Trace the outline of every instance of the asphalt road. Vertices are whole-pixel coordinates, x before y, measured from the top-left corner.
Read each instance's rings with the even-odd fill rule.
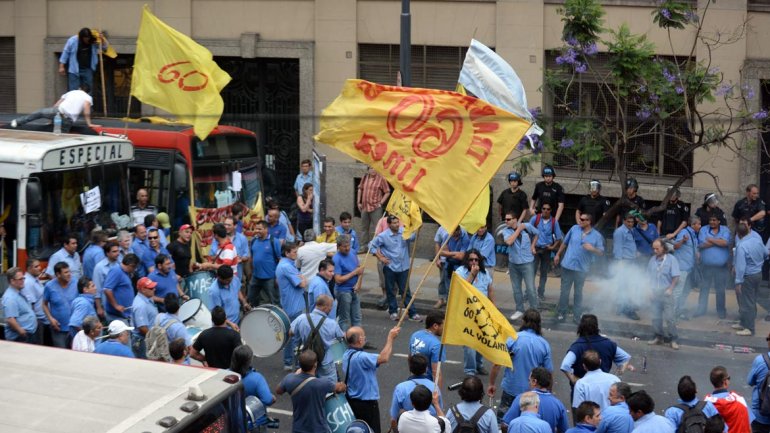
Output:
[[[676,403],[677,396],[676,385],[681,376],[690,374],[698,385],[699,396],[703,396],[713,390],[708,378],[710,370],[717,365],[725,366],[733,379],[731,388],[750,400],[751,388],[746,383],[746,377],[755,354],[726,352],[716,349],[682,345],[678,352],[662,346],[648,346],[645,341],[610,336],[625,350],[632,355],[631,364],[637,368],[634,372],[627,371],[621,379],[631,384],[633,390],[645,389],[655,400],[657,413],[661,413],[669,406]],[[392,393],[395,386],[409,376],[406,358],[410,334],[423,327],[423,323],[406,322],[395,344],[394,355],[389,363],[378,368],[378,377],[380,388],[380,408],[383,431],[387,430]],[[555,374],[554,394],[569,407],[569,384],[565,376],[558,370],[564,354],[576,337],[574,332],[568,332],[543,329],[543,335],[551,345]],[[364,325],[368,341],[381,349],[388,331],[396,323],[389,320],[385,312],[364,309]],[[446,348],[448,362],[441,367],[445,385],[457,382],[463,379],[462,348],[450,346]],[[255,368],[265,376],[271,388],[275,388],[285,374],[282,368],[282,355],[279,353],[268,358],[255,359]],[[280,420],[280,431],[290,431],[292,406],[289,395],[284,395],[269,409],[269,413]],[[460,400],[457,393],[443,389],[445,410]],[[647,358],[647,372],[642,371],[642,358]],[[482,377],[486,388],[488,377]],[[485,397],[484,404],[490,404]]]

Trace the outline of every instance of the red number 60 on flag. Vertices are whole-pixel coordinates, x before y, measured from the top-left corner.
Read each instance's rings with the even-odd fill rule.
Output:
[[[166,65],[161,68],[157,76],[159,81],[165,84],[171,83],[178,79],[178,87],[184,91],[198,91],[204,89],[207,85],[209,79],[207,75],[197,70],[192,70],[185,73],[178,68],[179,65],[190,64],[192,63],[189,61],[182,61]],[[198,75],[203,78],[203,82],[197,85],[185,85],[185,80],[195,75]]]

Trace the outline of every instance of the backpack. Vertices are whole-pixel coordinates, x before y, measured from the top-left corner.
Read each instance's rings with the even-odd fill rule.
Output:
[[[765,362],[769,370],[762,382],[761,381],[759,392],[759,411],[760,415],[767,417],[770,416],[770,357],[768,357],[767,353],[763,353],[762,355]]]
[[[151,360],[162,360],[166,362],[171,362],[167,332],[170,326],[178,321],[174,319],[169,320],[165,326],[160,326],[160,318],[158,317],[150,329],[145,338],[145,340],[147,351],[147,358]]]
[[[311,317],[309,313],[305,313],[308,323],[311,328],[311,331],[307,338],[299,348],[300,353],[306,350],[311,350],[316,353],[318,365],[320,366],[325,356],[326,350],[325,346],[320,334],[320,329],[327,317],[323,316],[317,325],[313,325]]]
[[[457,424],[452,433],[479,433],[478,424],[481,417],[485,414],[487,410],[492,410],[483,404],[475,413],[470,420],[466,420],[455,405],[451,409]]]
[[[695,406],[691,407],[684,404],[678,404],[674,406],[683,411],[679,426],[676,433],[704,433],[707,418],[702,409],[706,406],[706,401],[700,401]]]

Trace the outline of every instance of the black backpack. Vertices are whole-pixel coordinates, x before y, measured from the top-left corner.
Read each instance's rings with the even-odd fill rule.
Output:
[[[325,356],[326,350],[325,346],[320,334],[320,330],[326,318],[324,315],[316,326],[313,323],[309,313],[305,313],[308,323],[311,328],[311,331],[307,338],[299,348],[299,353],[300,353],[306,350],[311,350],[316,353],[318,365],[321,365]]]
[[[480,419],[490,408],[482,404],[470,420],[466,420],[455,405],[451,409],[457,424],[452,433],[479,433],[478,423]]]
[[[693,407],[683,404],[678,404],[675,406],[683,411],[679,426],[676,433],[704,433],[707,418],[702,409],[706,406],[706,401],[700,401]]]
[[[759,399],[760,403],[759,412],[761,416],[769,417],[770,415],[770,358],[767,353],[763,353],[762,355],[767,367],[768,367],[768,372],[763,380],[760,385],[759,394]]]

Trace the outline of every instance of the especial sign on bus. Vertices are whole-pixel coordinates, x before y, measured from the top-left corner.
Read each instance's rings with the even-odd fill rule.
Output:
[[[46,153],[42,159],[42,170],[54,170],[74,168],[109,163],[132,160],[134,151],[133,147],[130,143],[117,141],[110,143],[104,143],[74,146],[62,149],[57,149]]]

